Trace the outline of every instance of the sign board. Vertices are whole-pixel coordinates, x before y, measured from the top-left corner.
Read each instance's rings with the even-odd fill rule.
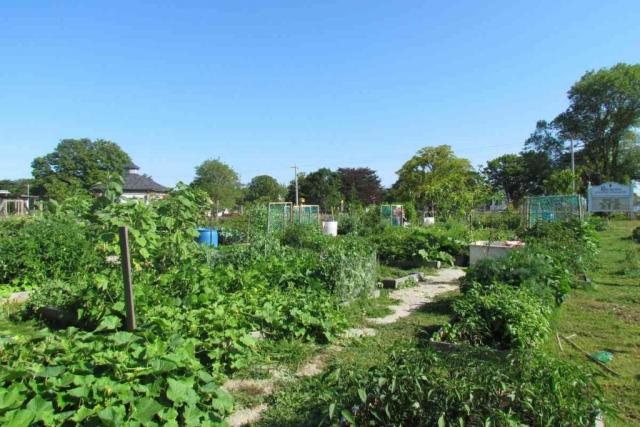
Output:
[[[588,208],[590,212],[629,212],[633,210],[633,186],[611,182],[607,182],[596,186],[589,186],[588,193]]]

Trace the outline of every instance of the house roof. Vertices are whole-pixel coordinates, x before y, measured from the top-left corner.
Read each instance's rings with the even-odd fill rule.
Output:
[[[140,168],[135,163],[131,162],[124,167],[125,170],[139,170]]]
[[[134,173],[125,173],[124,178],[123,191],[126,192],[156,192],[160,193],[167,192],[169,189],[157,183],[147,176],[141,175]]]

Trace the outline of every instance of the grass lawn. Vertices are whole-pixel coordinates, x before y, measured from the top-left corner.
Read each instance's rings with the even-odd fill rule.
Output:
[[[609,402],[613,404],[618,413],[618,418],[608,417],[605,422],[609,426],[640,426],[640,275],[628,271],[632,267],[626,258],[631,250],[640,255],[640,245],[629,238],[634,227],[640,226],[640,221],[612,221],[608,230],[600,233],[602,237],[598,268],[591,275],[594,289],[582,289],[574,290],[560,310],[555,323],[556,332],[566,335],[576,334],[574,341],[581,347],[589,352],[600,350],[610,351],[615,356],[609,367],[621,374],[619,378],[603,372],[600,382],[604,389]],[[564,352],[560,351],[554,333],[547,344],[548,350],[580,363],[593,365],[585,356],[563,343]]]

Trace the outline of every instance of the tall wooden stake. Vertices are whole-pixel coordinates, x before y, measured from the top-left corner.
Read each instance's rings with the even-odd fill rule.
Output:
[[[131,265],[128,240],[128,231],[127,227],[120,227],[119,230],[121,257],[121,261],[123,276],[125,300],[126,320],[127,331],[134,331],[136,328],[136,324],[134,302],[134,297],[132,285],[131,270]]]

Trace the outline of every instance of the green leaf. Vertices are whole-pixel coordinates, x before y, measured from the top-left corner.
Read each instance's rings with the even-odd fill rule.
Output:
[[[212,407],[222,414],[226,413],[230,413],[233,409],[234,405],[233,397],[229,393],[222,389],[218,389],[216,393],[216,397],[212,401]]]
[[[22,383],[12,385],[8,390],[0,390],[0,410],[12,409],[21,406],[25,398],[24,394],[21,393],[27,389]]]
[[[439,417],[438,422],[438,427],[445,427],[446,425],[445,419],[445,415],[443,414]]]
[[[342,410],[341,413],[342,417],[350,423],[355,425],[355,421],[351,412],[345,409],[346,410]]]
[[[363,403],[366,403],[367,399],[367,395],[365,390],[363,388],[359,388],[358,391],[358,395]]]
[[[6,422],[5,427],[26,427],[30,426],[32,421],[35,417],[36,414],[31,410],[27,409],[21,409],[23,410],[13,411],[7,414],[5,418]]]
[[[133,418],[141,422],[148,422],[152,420],[154,416],[165,407],[154,399],[149,397],[143,397],[135,402],[133,414]]]
[[[35,415],[35,420],[39,420],[43,421],[47,424],[50,424],[53,420],[54,410],[53,405],[51,402],[44,400],[41,396],[37,395],[27,404],[27,409],[32,411]]]
[[[168,382],[169,386],[167,392],[167,397],[175,403],[179,405],[185,403],[193,405],[197,402],[198,398],[193,388],[193,380],[179,380],[172,378],[168,378]]]
[[[98,416],[104,425],[110,427],[114,427],[122,425],[126,412],[125,407],[121,405],[111,406],[102,410],[98,412]]]
[[[331,403],[329,406],[329,417],[330,419],[333,418],[334,413],[335,409],[335,403]]]
[[[101,331],[105,331],[114,330],[120,327],[121,327],[121,322],[119,318],[115,316],[106,316],[106,317],[102,319],[102,320],[98,326],[95,330],[96,332]]]

